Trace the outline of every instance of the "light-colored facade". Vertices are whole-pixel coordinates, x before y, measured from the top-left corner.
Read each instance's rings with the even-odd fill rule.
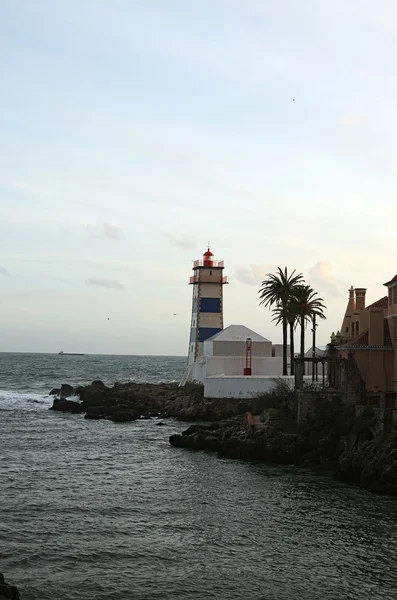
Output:
[[[246,352],[246,342],[248,338],[251,340],[252,350],[252,357],[255,358],[265,357],[272,358],[272,342],[248,328],[242,325],[232,325],[208,339],[204,344],[204,355],[209,356],[240,357],[245,356]]]
[[[274,348],[271,341],[243,325],[232,325],[203,342],[202,354],[193,363],[189,364],[182,380],[181,385],[191,380],[204,384],[204,397],[249,397],[258,393],[258,389],[262,393],[270,389],[274,382],[274,378],[282,376],[282,356],[274,356]],[[251,340],[252,347],[251,368],[252,376],[243,376],[246,363],[247,337]]]

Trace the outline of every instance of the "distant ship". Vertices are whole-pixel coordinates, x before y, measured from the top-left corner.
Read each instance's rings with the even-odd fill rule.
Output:
[[[71,356],[83,356],[86,354],[82,353],[68,353],[61,350],[58,354],[58,355]]]

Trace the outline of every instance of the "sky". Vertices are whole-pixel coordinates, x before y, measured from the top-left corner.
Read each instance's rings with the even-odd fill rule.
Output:
[[[201,256],[209,239],[217,259],[224,259],[230,283],[224,290],[224,325],[243,324],[279,344],[282,331],[274,326],[269,310],[258,304],[258,290],[262,280],[279,266],[301,272],[326,303],[327,320],[319,324],[317,342],[324,345],[341,324],[350,285],[367,288],[368,303],[385,295],[383,284],[397,273],[396,251],[397,131],[397,3],[393,0],[268,0],[1,0],[0,13],[0,351],[59,352],[186,355],[188,346],[192,289],[188,284],[193,260]]]

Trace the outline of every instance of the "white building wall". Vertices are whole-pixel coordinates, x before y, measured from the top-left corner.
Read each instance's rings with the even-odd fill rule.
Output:
[[[190,365],[190,371],[187,378],[187,382],[195,382],[203,384],[206,376],[206,360],[202,358]]]
[[[213,346],[213,356],[234,356],[245,357],[246,353],[246,341],[218,341],[216,340],[212,342]],[[252,342],[252,356],[271,357],[272,355],[272,343],[270,342]]]
[[[209,356],[213,356],[213,342],[208,340],[203,343],[203,355],[207,357]]]
[[[281,344],[273,344],[273,347],[274,357],[282,357],[283,355],[283,345]],[[288,344],[287,349],[287,354],[289,360],[290,352],[290,347]]]
[[[207,363],[206,372],[206,376],[220,375],[243,376],[245,365],[245,357],[230,357],[206,356]],[[252,358],[252,374],[260,376],[272,376],[276,377],[282,375],[282,358],[275,358],[269,357],[267,358]]]
[[[243,377],[234,376],[227,377],[219,376],[217,377],[206,377],[204,380],[204,397],[209,398],[251,398],[264,393],[271,391],[276,383],[272,377]],[[294,386],[294,377],[288,376],[283,378],[290,386],[292,390]]]

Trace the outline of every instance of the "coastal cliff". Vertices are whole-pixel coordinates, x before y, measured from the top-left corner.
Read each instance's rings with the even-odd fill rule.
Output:
[[[357,411],[354,405],[342,403],[339,399],[320,398],[314,407],[298,427],[296,423],[294,406],[280,403],[278,397],[268,397],[269,406],[261,414],[255,425],[249,425],[247,418],[237,417],[211,425],[198,425],[189,428],[181,434],[171,436],[170,443],[174,446],[216,452],[221,456],[251,460],[265,461],[331,471],[336,478],[349,483],[353,483],[374,493],[397,495],[397,432],[382,433],[376,412],[369,406],[363,410]]]
[[[338,479],[356,484],[372,492],[397,495],[397,432],[393,428],[385,434],[376,411],[371,407],[357,407],[353,404],[343,402],[338,396],[318,395],[297,426],[297,398],[295,392],[279,383],[273,392],[250,400],[222,399],[204,399],[201,386],[189,385],[182,388],[169,384],[116,384],[112,387],[107,387],[99,380],[83,387],[62,386],[58,392],[51,410],[74,413],[85,413],[86,419],[105,419],[120,423],[145,418],[165,419],[170,418],[198,423],[191,426],[181,434],[170,436],[170,443],[176,447],[215,452],[222,456],[287,464],[331,471]],[[69,399],[72,394],[79,397],[79,402]],[[247,414],[255,415],[251,426]]]

